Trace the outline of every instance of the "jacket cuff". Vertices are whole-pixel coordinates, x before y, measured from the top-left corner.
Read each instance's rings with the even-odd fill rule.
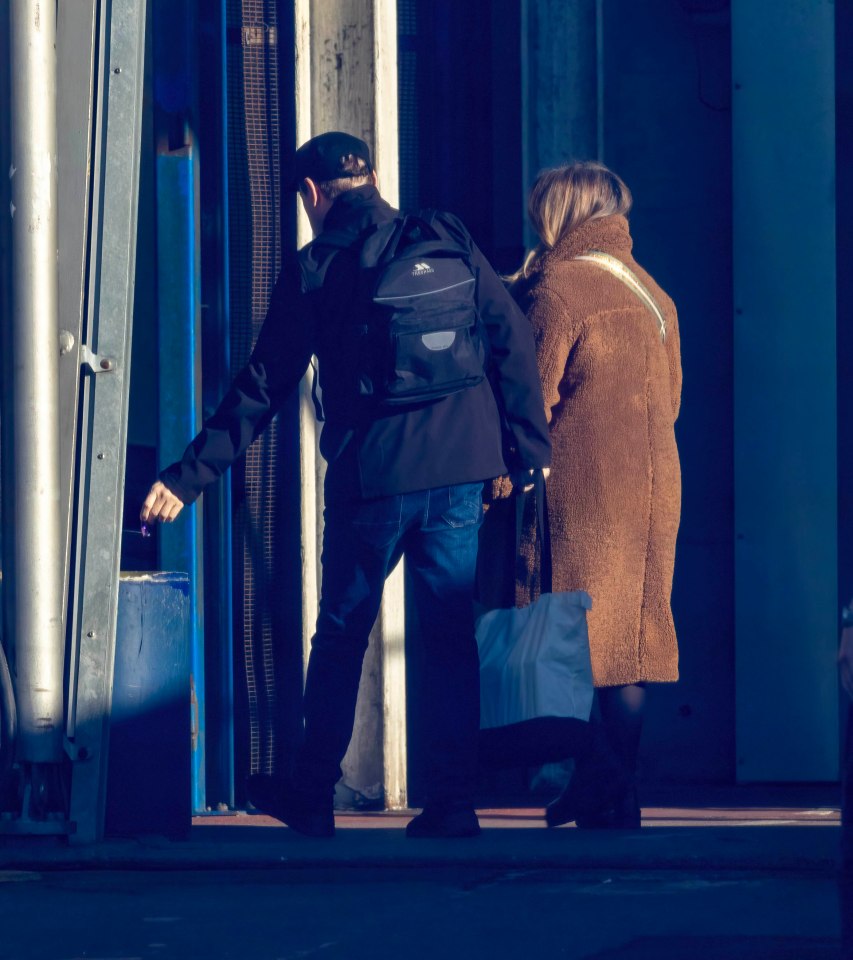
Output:
[[[186,505],[193,503],[198,497],[201,491],[196,491],[181,482],[176,473],[178,472],[175,468],[181,465],[175,464],[162,471],[159,476],[160,481],[177,497]]]

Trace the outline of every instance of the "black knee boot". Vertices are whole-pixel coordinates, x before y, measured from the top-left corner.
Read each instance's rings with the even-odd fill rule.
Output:
[[[606,816],[619,804],[623,803],[631,779],[611,747],[602,729],[596,724],[590,724],[587,750],[576,758],[575,767],[571,780],[563,791],[546,809],[545,817],[549,826],[554,827],[574,820],[579,827],[586,820]]]

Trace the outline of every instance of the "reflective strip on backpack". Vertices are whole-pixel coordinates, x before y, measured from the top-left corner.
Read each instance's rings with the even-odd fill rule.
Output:
[[[414,294],[382,297],[374,297],[373,302],[383,302],[401,300],[407,300],[426,296],[439,294],[475,282],[475,277],[470,278],[459,282],[446,287]]]

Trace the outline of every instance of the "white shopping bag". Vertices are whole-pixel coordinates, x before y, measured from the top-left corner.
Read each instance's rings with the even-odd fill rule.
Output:
[[[524,608],[498,609],[483,614],[475,623],[480,660],[481,701],[480,726],[484,729],[508,725],[543,716],[572,717],[587,721],[591,711],[593,692],[586,614],[592,607],[592,600],[585,591],[542,593],[535,602]]]

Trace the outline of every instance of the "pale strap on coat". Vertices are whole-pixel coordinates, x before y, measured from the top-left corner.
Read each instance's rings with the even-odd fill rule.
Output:
[[[666,341],[666,320],[660,308],[651,294],[632,270],[616,257],[602,251],[593,250],[583,254],[577,255],[572,259],[594,263],[605,269],[624,283],[645,305],[653,314],[658,322],[661,340]]]

